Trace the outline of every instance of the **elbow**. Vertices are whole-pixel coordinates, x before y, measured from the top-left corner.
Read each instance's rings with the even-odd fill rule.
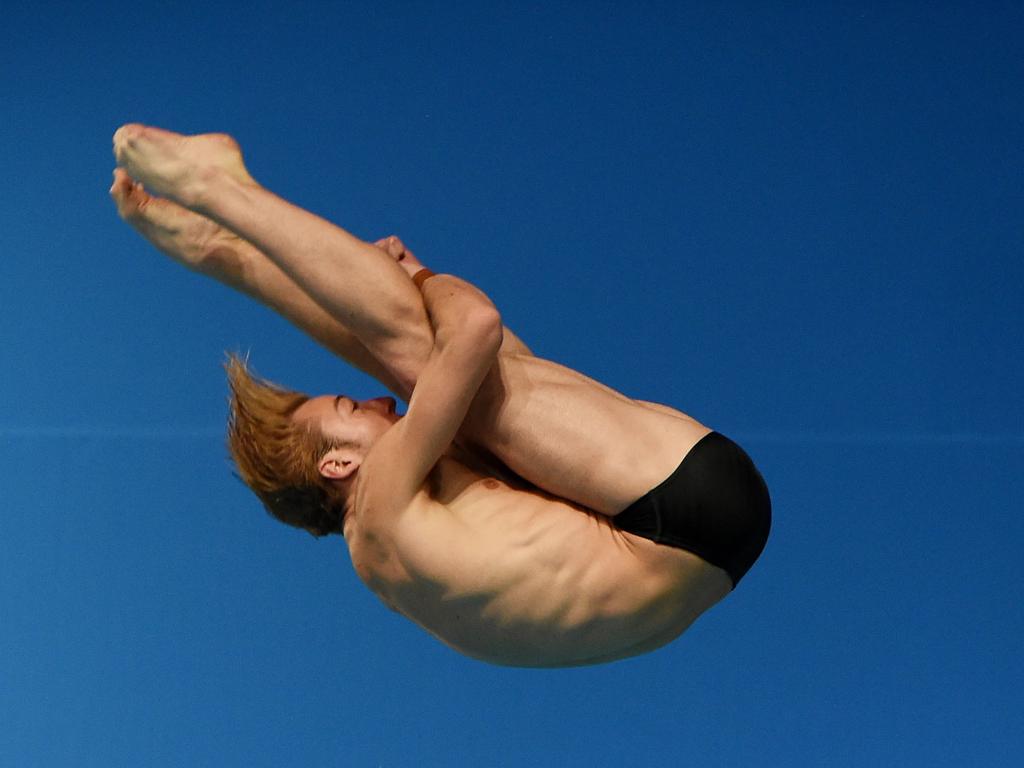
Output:
[[[501,316],[496,308],[490,306],[481,308],[473,312],[471,316],[466,318],[466,331],[471,333],[474,341],[480,351],[492,357],[496,356],[501,346],[503,338],[503,324]]]

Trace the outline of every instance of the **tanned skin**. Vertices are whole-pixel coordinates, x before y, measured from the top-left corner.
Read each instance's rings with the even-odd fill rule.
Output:
[[[536,357],[506,330],[491,301],[475,287],[451,275],[437,275],[418,290],[408,276],[419,265],[396,237],[370,244],[272,194],[250,177],[234,140],[219,133],[188,137],[139,125],[125,125],[114,136],[118,169],[111,192],[122,216],[169,256],[272,307],[344,359],[372,374],[410,404],[406,416],[398,416],[390,398],[359,402],[333,394],[311,399],[294,416],[356,446],[327,453],[318,463],[319,472],[349,494],[344,534],[357,574],[383,601],[462,653],[500,665],[567,666],[607,661],[649,651],[674,639],[732,588],[727,573],[690,553],[617,530],[611,518],[666,478],[709,429],[673,408],[634,401],[570,369]],[[486,459],[493,455],[514,472],[506,474]]]

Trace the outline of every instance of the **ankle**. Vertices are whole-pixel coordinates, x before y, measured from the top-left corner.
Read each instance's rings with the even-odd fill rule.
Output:
[[[220,167],[210,166],[197,170],[189,184],[187,208],[217,220],[219,210],[224,202],[243,196],[254,187],[259,187],[254,180],[242,181],[235,175]]]

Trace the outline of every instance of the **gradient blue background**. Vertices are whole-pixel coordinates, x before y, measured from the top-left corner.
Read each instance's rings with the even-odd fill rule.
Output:
[[[1024,10],[1019,3],[560,3],[104,4],[5,3],[0,46],[0,765],[17,766],[550,766],[1013,765],[1024,751],[1021,636],[1024,467],[1024,180]],[[124,121],[236,135],[259,181],[369,240],[397,232],[426,263],[479,283],[533,348],[637,397],[671,403],[742,442],[762,468],[774,494],[775,524],[768,550],[738,590],[665,650],[598,668],[540,671],[493,668],[458,656],[382,606],[354,577],[341,539],[318,541],[274,523],[230,472],[223,443],[225,350],[248,349],[259,372],[311,392],[381,393],[270,312],[167,261],[119,221],[108,198],[111,133]]]

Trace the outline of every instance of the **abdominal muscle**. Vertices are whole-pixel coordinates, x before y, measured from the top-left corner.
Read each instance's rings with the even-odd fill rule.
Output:
[[[663,546],[619,530],[606,518],[535,490],[523,490],[474,472],[448,457],[436,466],[428,485],[389,536],[393,555],[388,568],[360,569],[357,550],[351,556],[365,582],[388,604],[458,651],[495,664],[518,666],[569,666],[608,661],[649,651],[674,639],[702,613],[728,593],[731,584],[724,572],[682,549]]]

